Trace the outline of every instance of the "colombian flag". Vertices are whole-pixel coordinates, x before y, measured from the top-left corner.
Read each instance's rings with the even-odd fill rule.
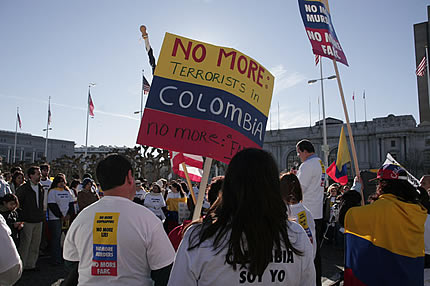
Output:
[[[343,126],[342,127],[339,142],[337,154],[337,158],[327,169],[327,173],[334,181],[339,183],[343,185],[347,184],[348,180],[347,173],[347,163],[351,161]]]
[[[382,194],[377,201],[369,205],[351,208],[347,213],[345,219],[345,268],[344,277],[345,285],[423,285],[424,269],[424,224],[427,216],[426,212],[420,205],[401,201],[391,194]]]

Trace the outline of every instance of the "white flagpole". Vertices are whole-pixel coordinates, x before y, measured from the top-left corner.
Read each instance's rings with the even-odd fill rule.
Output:
[[[312,122],[311,117],[311,100],[309,96],[309,113],[310,127],[312,127],[312,123],[310,122]]]
[[[327,131],[326,124],[325,105],[325,101],[323,85],[323,76],[322,61],[322,57],[320,57],[320,75],[321,81],[320,79],[321,85],[321,99],[323,115],[323,143],[322,150],[324,154],[324,162],[326,169],[328,166],[329,146],[327,142]],[[328,180],[325,180],[326,187],[328,187]]]
[[[48,137],[49,125],[49,121],[50,105],[50,101],[51,97],[49,95],[48,104],[48,113],[46,129],[46,133],[45,148],[45,158],[48,162],[48,156],[47,158],[48,154],[47,152],[48,148]]]
[[[17,135],[18,121],[19,107],[17,107],[16,122],[15,139],[14,146],[13,159],[13,163],[15,163],[16,159],[16,155],[17,139]]]
[[[89,117],[90,99],[90,91],[91,87],[95,85],[94,83],[90,83],[88,89],[87,107],[87,113],[86,130],[86,134],[85,151],[85,157],[87,156],[88,144],[88,131]]]
[[[367,121],[367,116],[366,103],[365,90],[363,90],[363,94],[364,106],[365,120],[366,123]]]
[[[278,102],[278,133],[280,129],[280,114],[279,101]]]
[[[430,77],[429,70],[430,72],[429,63],[428,51],[428,47],[427,45],[425,46],[426,52],[426,63],[427,79],[427,84],[429,99],[429,107],[430,105]]]
[[[354,120],[356,124],[356,108],[355,95],[355,91],[353,91],[353,97],[354,111]]]

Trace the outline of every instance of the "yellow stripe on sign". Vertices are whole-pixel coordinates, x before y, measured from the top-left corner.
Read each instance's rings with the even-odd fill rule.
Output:
[[[166,33],[155,72],[155,76],[186,82],[219,89],[226,91],[239,97],[255,107],[266,116],[268,116],[272,95],[274,83],[274,76],[265,68],[253,59],[234,49],[217,46],[168,33]]]
[[[93,244],[98,244],[117,245],[117,233],[118,221],[120,213],[96,213],[94,218],[93,229]]]

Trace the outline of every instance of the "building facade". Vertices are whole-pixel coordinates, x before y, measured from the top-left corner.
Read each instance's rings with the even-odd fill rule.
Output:
[[[357,153],[358,163],[360,170],[378,169],[382,165],[386,158],[387,153],[390,153],[399,163],[403,165],[413,174],[418,177],[424,174],[430,174],[430,125],[418,125],[412,115],[394,116],[396,115],[388,115],[387,117],[375,118],[372,121],[352,123],[351,126]],[[314,144],[317,154],[323,159],[323,152],[320,150],[323,143],[323,134],[322,123],[321,121],[310,127],[306,127],[267,131],[265,137],[263,148],[272,153],[276,160],[280,170],[290,170],[292,167],[300,165],[300,161],[297,156],[295,147],[297,142],[302,139],[308,139]],[[326,118],[327,130],[327,139],[330,151],[328,163],[330,164],[336,159],[337,153],[337,149],[341,128],[345,124],[340,120],[332,118]],[[353,178],[353,171],[349,165],[349,177]],[[349,146],[348,131],[345,125],[345,130]]]
[[[41,136],[34,136],[28,133],[17,133],[17,140],[15,156],[15,161],[14,158],[15,136],[15,132],[0,130],[0,157],[2,157],[2,161],[9,163],[25,161],[26,162],[34,162],[40,160],[45,157],[45,147],[46,139]],[[45,159],[49,162],[64,155],[73,156],[75,141],[61,140],[48,138],[47,158]]]

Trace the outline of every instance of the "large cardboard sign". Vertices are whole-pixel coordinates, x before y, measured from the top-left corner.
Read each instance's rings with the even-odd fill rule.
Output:
[[[336,34],[332,23],[330,14],[323,0],[298,0],[300,11],[307,35],[311,43],[314,54],[333,59],[348,66],[347,60]]]
[[[172,34],[166,33],[141,123],[137,143],[180,152],[200,155],[228,163],[237,152],[247,147],[261,148],[263,144],[268,114],[273,90],[274,78],[272,74],[255,60],[234,49],[212,45]]]

